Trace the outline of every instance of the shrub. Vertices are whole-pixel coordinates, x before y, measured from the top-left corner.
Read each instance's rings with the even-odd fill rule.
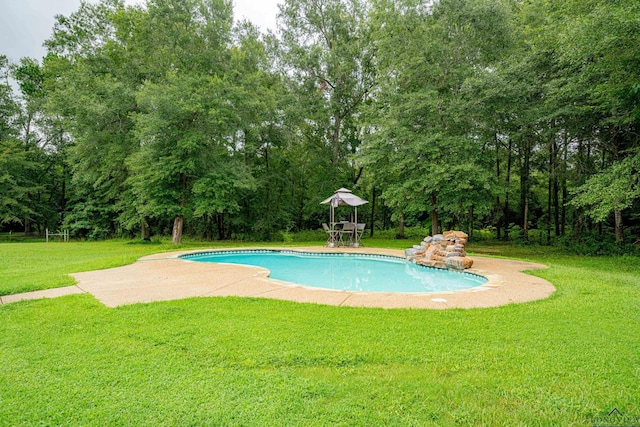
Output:
[[[496,237],[496,231],[495,227],[485,227],[484,229],[476,230],[473,231],[472,236],[472,240],[475,241],[487,241],[494,240]]]
[[[618,256],[623,255],[636,256],[640,255],[640,250],[634,241],[633,236],[622,242],[617,242],[610,238],[608,239],[603,236],[595,234],[590,234],[577,239],[568,237],[564,238],[560,238],[560,244],[566,252],[579,255],[594,256]]]
[[[293,239],[292,241],[297,242],[305,242],[322,241],[326,240],[326,232],[320,228],[316,230],[304,230],[296,233],[292,233]]]

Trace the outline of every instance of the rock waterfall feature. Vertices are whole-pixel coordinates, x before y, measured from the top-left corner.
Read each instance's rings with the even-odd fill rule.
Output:
[[[441,268],[448,268],[458,270],[470,269],[474,261],[466,255],[466,244],[468,239],[468,235],[461,231],[450,230],[443,233],[427,237],[422,241],[420,245],[415,245],[411,248],[406,250],[405,254],[408,259],[419,264]]]

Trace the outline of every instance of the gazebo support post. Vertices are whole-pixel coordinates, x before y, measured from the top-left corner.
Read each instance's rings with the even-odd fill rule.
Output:
[[[359,247],[358,238],[357,225],[358,223],[357,206],[355,206],[355,219],[354,236],[354,241],[353,246],[354,248],[358,248]]]

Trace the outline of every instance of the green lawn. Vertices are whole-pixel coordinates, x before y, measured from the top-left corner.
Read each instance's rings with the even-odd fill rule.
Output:
[[[106,308],[88,294],[0,305],[0,425],[168,425],[325,426],[344,425],[380,426],[465,425],[510,426],[589,426],[616,407],[630,417],[640,417],[640,260],[636,258],[586,258],[546,253],[545,249],[473,245],[474,252],[510,256],[549,264],[551,268],[534,272],[552,282],[559,290],[548,300],[488,309],[431,311],[347,308],[248,298],[207,298]],[[167,245],[133,245],[122,242],[94,243],[0,244],[0,288],[3,293],[71,284],[63,273],[123,264],[148,253],[175,249]]]
[[[0,243],[0,296],[30,291],[70,286],[76,282],[67,274],[115,267],[130,264],[142,256],[163,252],[190,249],[238,246],[237,242],[191,242],[178,246],[167,243],[146,243],[113,240],[96,242],[42,242]],[[282,245],[282,243],[262,243],[252,243],[251,246]],[[321,241],[313,243],[322,245]]]
[[[287,243],[279,242],[264,243],[210,242],[197,242],[191,241],[179,246],[172,245],[168,243],[144,243],[113,240],[97,242],[40,242],[0,243],[0,296],[25,292],[74,285],[74,280],[67,274],[78,272],[109,268],[130,264],[140,257],[161,252],[202,248],[216,248],[244,246],[293,246],[322,245],[324,241]],[[402,249],[416,243],[408,240],[387,240],[367,239],[367,246],[386,247]]]

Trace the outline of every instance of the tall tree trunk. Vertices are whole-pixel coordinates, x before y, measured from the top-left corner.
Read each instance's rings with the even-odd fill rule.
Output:
[[[529,187],[530,164],[531,144],[530,135],[525,135],[524,140],[523,152],[521,153],[522,165],[520,172],[520,217],[522,218],[523,222],[522,226],[524,230],[528,230],[528,209]]]
[[[509,226],[510,222],[509,213],[509,198],[510,182],[510,178],[512,162],[512,141],[510,137],[508,147],[507,161],[506,182],[505,200],[503,213],[504,231],[504,239],[507,240],[509,239]]]
[[[174,218],[174,222],[172,232],[172,244],[181,244],[183,229],[184,217],[182,213]],[[185,203],[184,195],[186,191],[187,183],[187,176],[183,173],[180,178],[181,197],[179,203],[180,211],[181,213]]]
[[[584,218],[582,214],[583,213],[578,212],[576,228],[575,233],[575,237],[579,239],[582,235],[584,227]]]
[[[172,234],[172,244],[181,244],[182,235],[183,229],[184,216],[183,215],[179,215],[175,217],[173,225]]]
[[[67,168],[66,162],[63,160],[63,168],[61,188],[60,205],[60,210],[61,222],[64,223],[67,202],[66,195]]]
[[[468,230],[467,230],[469,237],[470,241],[473,237],[474,221],[474,207],[473,205],[469,208],[468,221],[469,219],[468,226]]]
[[[212,241],[214,240],[213,235],[213,216],[211,215],[207,215],[206,218],[207,223],[206,226],[205,239],[208,241]]]
[[[370,232],[369,230],[370,237],[374,237],[374,227],[375,215],[376,195],[376,190],[375,186],[373,186],[372,191],[371,211],[370,220]]]
[[[32,231],[32,224],[30,218],[25,218],[24,221],[24,232],[25,236],[31,236],[33,232]]]
[[[551,211],[552,207],[551,199],[552,201],[551,192],[551,180],[549,180],[548,183],[548,194],[547,207],[546,234],[546,241],[547,245],[551,245],[551,217],[552,213]]]
[[[405,235],[404,237],[405,219],[404,212],[402,212],[400,216],[399,224],[399,228],[397,238],[402,239],[404,239]]]
[[[563,161],[562,166],[561,189],[562,194],[561,215],[561,225],[560,232],[561,236],[565,236],[566,217],[567,191],[567,170],[568,148],[568,132],[565,131],[565,134],[563,150]]]
[[[526,194],[525,197],[523,213],[523,239],[528,242],[528,219],[529,199],[528,194]]]
[[[388,214],[388,209],[386,205],[384,203],[383,205],[383,211],[382,213],[383,225],[382,229],[387,231],[389,223]]]
[[[358,170],[358,172],[355,176],[353,180],[353,187],[354,189],[357,185],[362,175],[364,167],[360,167]]]
[[[553,169],[553,145],[551,141],[549,143],[548,176],[548,184],[547,188],[548,192],[547,205],[547,245],[551,244],[551,231],[552,209],[552,193]]]
[[[586,173],[587,165],[585,154],[585,145],[582,138],[578,136],[577,142],[578,146],[577,150],[578,154],[578,160],[576,174],[576,185],[579,186],[584,183],[583,177]],[[574,232],[574,237],[578,239],[582,236],[585,224],[583,212],[581,208],[576,208],[574,212],[573,221],[575,231]]]
[[[272,210],[271,201],[271,187],[270,183],[271,183],[269,167],[269,155],[268,144],[269,143],[265,144],[263,152],[265,161],[265,173],[266,178],[265,189],[265,203],[262,214],[262,218],[266,220],[269,227],[271,228],[276,224],[272,224],[271,213],[272,215],[271,208]]]
[[[500,193],[496,197],[496,201],[495,210],[497,218],[496,219],[496,223],[497,239],[501,239],[502,221],[501,208]],[[496,164],[496,177],[499,184],[500,181],[500,144],[499,139],[497,133],[494,137],[494,140],[496,152],[495,156]]]
[[[144,241],[150,241],[150,229],[145,219],[142,219],[141,224],[141,239]]]
[[[551,145],[552,149],[552,158],[553,162],[552,167],[553,172],[552,189],[553,206],[554,216],[555,235],[557,238],[560,234],[560,225],[559,192],[558,169],[558,147],[554,138]]]
[[[561,212],[561,216],[560,223],[561,221],[560,235],[565,237],[566,231],[566,206],[568,194],[566,183],[566,179],[562,179],[562,197]]]
[[[616,242],[622,243],[624,239],[622,213],[620,209],[614,209],[615,234]],[[619,134],[616,135],[612,149],[612,163],[618,161],[619,157],[619,145],[620,141],[618,139]],[[604,168],[605,157],[604,154],[604,149],[603,151],[603,170]],[[615,204],[619,204],[619,200],[615,200]]]
[[[216,213],[216,222],[218,233],[218,239],[223,241],[224,237],[224,229],[223,218],[222,214],[218,213]]]
[[[340,140],[341,122],[341,118],[339,114],[334,114],[334,126],[335,126],[332,137],[333,150],[332,155],[332,163],[334,167],[337,167],[339,158],[339,144]]]
[[[616,240],[617,242],[621,242],[624,240],[623,227],[622,213],[620,209],[615,209],[614,211],[615,225],[615,232]]]
[[[560,215],[559,192],[559,185],[557,175],[553,181],[553,205],[554,215],[555,235],[556,237],[560,236]]]
[[[434,194],[432,194],[431,197],[432,208],[431,213],[432,236],[438,234],[438,227],[439,229],[437,210],[437,196]]]

